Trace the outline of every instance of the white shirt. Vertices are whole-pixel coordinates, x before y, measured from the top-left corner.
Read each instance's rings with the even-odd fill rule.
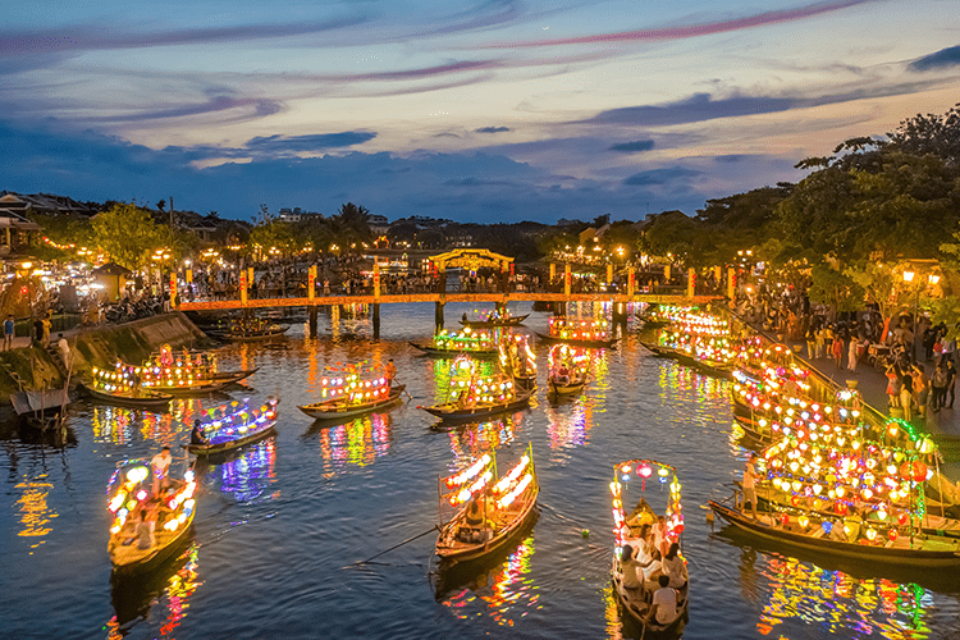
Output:
[[[154,456],[151,461],[151,465],[157,475],[166,476],[172,458],[169,456],[165,456],[161,453]]]
[[[661,562],[664,574],[668,576],[670,581],[668,586],[675,588],[681,588],[687,581],[687,574],[685,565],[681,557],[678,555],[672,560],[665,557]]]
[[[675,589],[668,587],[657,589],[653,595],[652,604],[658,606],[655,617],[658,624],[668,624],[677,618],[677,595]]]

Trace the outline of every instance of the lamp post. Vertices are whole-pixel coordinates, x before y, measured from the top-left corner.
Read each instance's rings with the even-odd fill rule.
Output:
[[[917,349],[918,341],[917,331],[919,311],[919,305],[921,292],[924,287],[918,281],[915,307],[915,311],[913,315],[913,343],[912,348],[914,360],[919,361],[917,354]],[[912,283],[916,276],[915,272],[905,270],[902,275],[904,282],[908,284]],[[940,281],[940,275],[930,274],[927,277],[927,282],[929,286],[935,286]]]

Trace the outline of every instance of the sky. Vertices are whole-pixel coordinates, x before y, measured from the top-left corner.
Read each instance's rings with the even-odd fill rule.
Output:
[[[248,220],[265,204],[272,213],[289,206],[329,214],[350,201],[392,220],[417,214],[473,222],[585,219],[609,213],[616,219],[641,219],[647,214],[677,208],[693,216],[708,200],[804,177],[793,165],[807,157],[829,155],[840,142],[856,136],[881,136],[917,113],[943,114],[960,101],[960,2],[954,0],[845,0],[766,2],[731,0],[476,0],[232,0],[121,2],[114,0],[13,0],[0,5],[0,190],[67,195],[79,200],[122,200],[150,206],[172,196],[176,208]]]

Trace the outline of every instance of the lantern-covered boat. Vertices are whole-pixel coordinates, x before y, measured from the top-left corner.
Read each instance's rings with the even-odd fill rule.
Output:
[[[405,385],[395,385],[382,366],[362,362],[354,365],[348,364],[327,367],[321,380],[321,401],[298,407],[302,412],[311,417],[320,420],[352,418],[385,409],[400,402]]]
[[[446,357],[465,353],[480,357],[492,357],[498,355],[497,343],[494,337],[488,332],[473,330],[467,326],[461,333],[451,333],[444,330],[435,335],[431,343],[427,345],[422,345],[410,341],[410,345],[429,355]]]
[[[459,320],[460,324],[467,327],[476,328],[513,327],[521,325],[529,315],[515,316],[510,315],[509,310],[505,308],[488,311],[482,313],[480,319],[475,320],[467,318],[466,314]]]
[[[215,354],[204,352],[192,352],[174,353],[166,344],[159,354],[154,354],[141,366],[117,363],[126,370],[127,375],[138,381],[140,386],[151,390],[174,395],[192,395],[220,391],[254,374],[258,369],[230,371],[219,371]]]
[[[759,536],[821,553],[905,566],[960,566],[960,542],[956,521],[931,514],[926,484],[935,474],[923,460],[937,461],[931,441],[922,437],[909,449],[882,442],[872,442],[852,434],[828,434],[815,439],[816,432],[808,438],[787,436],[768,448],[753,463],[756,480],[754,492],[766,498],[755,516],[745,508],[742,490],[724,502],[709,502],[713,511],[734,526]],[[946,493],[941,481],[938,488],[940,495]]]
[[[113,371],[96,367],[92,368],[92,382],[88,384],[81,381],[80,386],[87,396],[100,402],[116,406],[164,411],[174,397],[170,394],[159,392],[147,387],[143,387],[140,378],[134,373],[135,367],[118,364]]]
[[[133,459],[119,463],[108,485],[107,492],[107,507],[114,518],[111,528],[108,550],[116,573],[131,574],[150,570],[172,555],[186,542],[195,514],[194,494],[197,487],[192,470],[185,471],[182,482],[171,478],[164,482],[156,476],[149,459]]]
[[[519,334],[505,337],[500,341],[500,365],[502,370],[512,377],[518,393],[526,393],[531,392],[536,388],[537,380],[537,372],[536,357],[531,348],[526,335]]]
[[[207,442],[197,442],[192,440],[190,444],[181,446],[198,456],[208,456],[232,450],[267,437],[275,432],[279,399],[271,396],[259,409],[251,409],[247,400],[222,405],[216,408],[208,409],[204,418],[200,420],[200,433]]]
[[[533,395],[533,391],[518,393],[512,379],[501,372],[483,377],[476,370],[476,363],[466,356],[459,356],[452,365],[450,395],[452,399],[447,402],[428,407],[417,407],[448,422],[471,420],[516,410],[526,406]]]
[[[609,323],[604,319],[572,319],[564,317],[552,317],[549,321],[549,335],[537,333],[538,338],[547,344],[560,343],[587,348],[610,348],[620,339],[609,337]]]
[[[486,453],[460,473],[439,480],[442,520],[444,506],[456,508],[456,512],[448,522],[441,522],[436,548],[437,556],[449,563],[476,560],[495,552],[509,542],[535,511],[539,488],[532,456],[532,445],[528,447],[518,462],[505,474],[498,478],[494,452]]]
[[[644,628],[644,635],[679,637],[687,617],[689,592],[687,564],[681,549],[681,536],[684,526],[681,499],[681,486],[674,467],[652,460],[636,459],[622,462],[614,467],[614,480],[609,484],[612,495],[615,541],[612,576],[613,590],[620,608],[634,623]],[[668,500],[661,515],[647,502],[646,485],[648,481],[657,486],[669,485]],[[638,488],[642,496],[628,516],[624,507],[625,491]],[[660,589],[666,589],[662,599],[654,596]],[[652,610],[652,602],[658,602],[657,609]],[[673,605],[672,611],[666,607],[671,601]]]
[[[587,384],[589,377],[589,356],[586,350],[564,345],[554,345],[549,352],[548,360],[549,364],[548,385],[549,393],[555,397],[567,396],[581,393]]]

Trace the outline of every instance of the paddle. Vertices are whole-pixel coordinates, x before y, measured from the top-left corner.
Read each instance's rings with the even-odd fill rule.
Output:
[[[439,526],[435,525],[426,531],[407,539],[402,542],[376,554],[364,560],[356,562],[342,568],[345,569],[370,563],[373,560],[389,552],[416,540],[436,530],[439,531]]]

